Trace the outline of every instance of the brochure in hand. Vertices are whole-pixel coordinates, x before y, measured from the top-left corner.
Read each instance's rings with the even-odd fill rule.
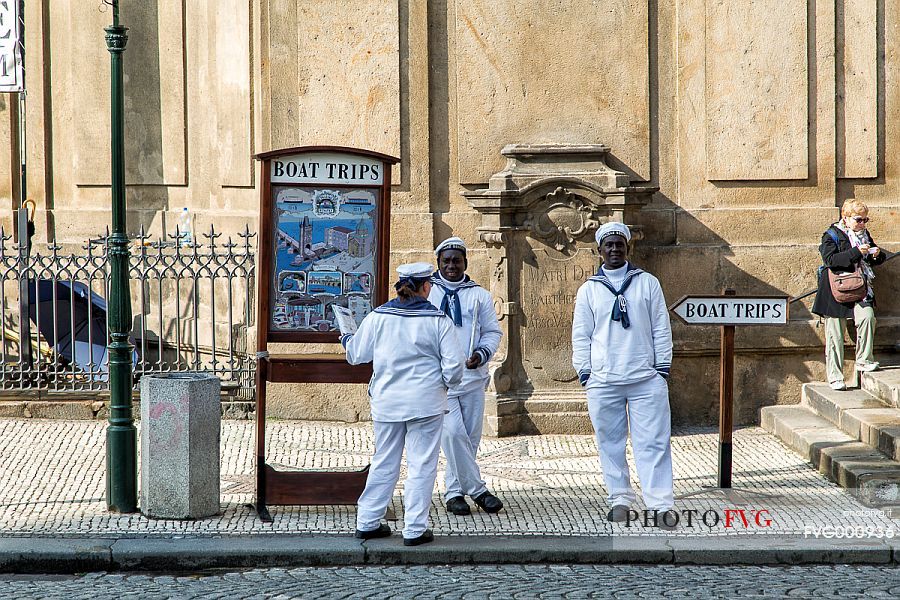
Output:
[[[479,300],[476,300],[474,305],[472,327],[470,334],[470,337],[468,349],[467,359],[471,357],[475,349],[476,335],[479,317]]]
[[[355,334],[357,330],[357,324],[350,310],[344,307],[337,305],[331,305],[335,315],[338,327],[342,335],[351,334]]]

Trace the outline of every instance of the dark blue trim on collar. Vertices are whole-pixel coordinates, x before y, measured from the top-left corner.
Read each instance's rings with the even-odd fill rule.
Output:
[[[379,313],[410,317],[419,316],[432,316],[437,317],[444,316],[444,313],[424,298],[416,298],[409,300],[404,300],[397,298],[378,307],[373,311]]]
[[[626,262],[626,274],[623,283],[633,277],[645,271],[633,265],[629,262]],[[612,286],[611,282],[603,272],[602,266],[598,268],[598,272],[587,280],[591,281],[604,282]]]
[[[456,291],[462,289],[474,287],[479,287],[479,285],[470,278],[469,275],[465,275],[461,283],[455,288],[449,288],[444,285],[444,282],[439,275],[439,271],[435,271],[431,277],[432,284],[437,285],[446,291]]]

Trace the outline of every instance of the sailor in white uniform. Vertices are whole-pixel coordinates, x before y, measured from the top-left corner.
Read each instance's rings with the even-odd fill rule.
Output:
[[[589,414],[595,430],[604,480],[612,508],[606,517],[611,521],[625,521],[635,497],[626,460],[626,439],[630,428],[637,471],[646,508],[658,512],[657,526],[670,530],[677,522],[677,514],[663,514],[673,508],[673,481],[670,442],[671,424],[667,382],[672,358],[672,337],[666,302],[658,279],[627,262],[628,243],[632,236],[627,226],[620,223],[607,223],[598,230],[596,237],[603,263],[597,274],[584,283],[577,291],[572,330],[573,365],[587,390]]]
[[[503,503],[487,489],[475,458],[481,441],[486,388],[488,381],[488,362],[497,350],[502,334],[495,312],[491,294],[473,281],[465,273],[467,266],[466,246],[461,238],[451,237],[440,243],[435,251],[439,267],[432,278],[433,286],[428,300],[451,318],[460,347],[468,354],[465,373],[461,382],[449,390],[449,413],[445,416],[441,445],[447,462],[445,498],[447,509],[455,515],[469,515],[472,511],[463,496],[468,495],[482,510],[494,514],[503,508]],[[472,336],[474,322],[475,326],[474,344]]]
[[[356,333],[341,336],[349,364],[373,362],[373,375],[368,387],[375,438],[375,450],[365,488],[358,501],[356,538],[365,539],[390,536],[391,529],[381,521],[391,500],[399,477],[402,453],[406,447],[408,472],[404,485],[404,545],[413,546],[429,542],[435,539],[427,524],[437,470],[442,422],[447,409],[447,390],[459,384],[463,377],[465,358],[458,342],[451,319],[427,301],[432,266],[427,263],[413,263],[398,267],[397,298],[377,308],[363,319]]]

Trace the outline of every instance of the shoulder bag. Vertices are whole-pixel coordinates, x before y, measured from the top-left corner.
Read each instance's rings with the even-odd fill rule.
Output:
[[[867,294],[867,288],[866,281],[858,264],[853,272],[836,273],[829,268],[826,269],[831,290],[836,301],[840,303],[845,303],[858,302],[864,299]],[[838,243],[837,237],[829,228],[828,232],[837,245]]]

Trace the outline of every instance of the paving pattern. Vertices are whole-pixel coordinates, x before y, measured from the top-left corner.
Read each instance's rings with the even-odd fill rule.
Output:
[[[900,534],[900,520],[893,520],[856,502],[850,495],[824,478],[774,438],[759,428],[745,428],[735,432],[734,484],[769,496],[747,498],[745,506],[709,495],[678,501],[678,510],[694,510],[698,516],[713,510],[722,518],[725,508],[745,508],[748,524],[736,515],[728,528],[722,519],[716,524],[682,528],[674,534],[639,526],[606,523],[607,506],[593,436],[562,435],[485,439],[480,457],[489,487],[505,501],[507,509],[495,516],[475,510],[470,518],[450,516],[441,505],[442,472],[430,515],[436,535],[693,535],[808,534],[810,526],[877,527]],[[107,536],[239,535],[269,533],[352,533],[355,523],[355,507],[272,507],[274,523],[263,524],[248,505],[252,500],[253,423],[244,421],[222,422],[222,515],[198,521],[151,520],[138,515],[108,514],[104,500],[105,422],[0,419],[0,536]],[[373,445],[371,425],[273,421],[269,426],[269,462],[302,469],[363,468],[368,462]],[[676,493],[685,493],[716,482],[717,434],[709,429],[678,430],[673,439]],[[402,520],[402,478],[392,505]],[[772,518],[768,527],[755,523],[756,510],[765,510],[759,523]],[[399,530],[402,521],[391,525]]]
[[[94,573],[81,576],[0,576],[0,598],[73,600],[83,598],[98,600],[128,597],[143,598],[219,598],[236,599],[337,598],[623,598],[776,598],[780,597],[829,599],[868,598],[900,598],[900,568],[872,566],[761,567],[611,566],[535,565],[531,566],[487,566],[367,567],[271,569],[223,573],[172,575]]]

